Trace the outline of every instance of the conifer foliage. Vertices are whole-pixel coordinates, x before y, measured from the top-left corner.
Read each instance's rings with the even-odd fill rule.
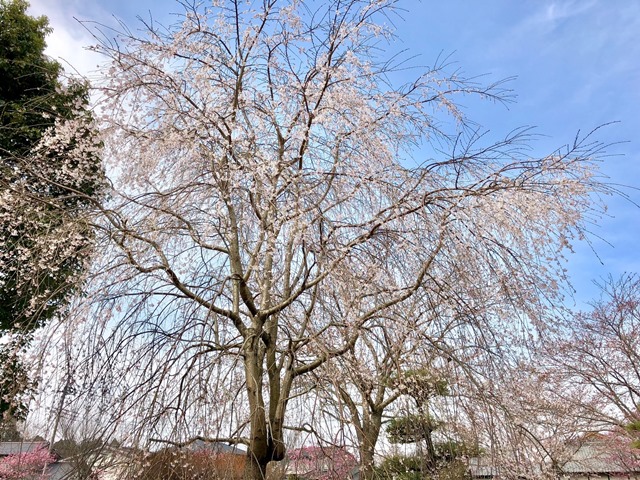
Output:
[[[71,295],[77,291],[91,250],[92,232],[83,216],[102,187],[103,174],[98,153],[100,146],[88,107],[88,92],[85,83],[63,78],[61,65],[44,54],[46,36],[50,31],[46,17],[35,18],[27,14],[28,3],[23,0],[1,0],[0,5],[0,334],[6,337],[2,347],[3,369],[0,380],[2,410],[6,412],[14,401],[15,392],[26,389],[25,383],[16,383],[16,378],[26,379],[17,356],[27,343],[33,330],[61,311]],[[22,416],[25,408],[19,408],[14,413]],[[13,387],[13,394],[6,390]]]

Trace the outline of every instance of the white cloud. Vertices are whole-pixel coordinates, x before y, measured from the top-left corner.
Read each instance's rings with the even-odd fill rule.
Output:
[[[106,13],[97,7],[89,9],[82,7],[79,2],[66,0],[31,0],[31,6],[28,12],[35,16],[46,15],[53,30],[47,38],[47,47],[45,53],[61,63],[67,72],[76,72],[89,77],[101,60],[100,56],[86,49],[95,42],[90,33],[77,20],[93,20],[105,17]]]
[[[151,0],[137,0],[133,2],[126,0],[117,1],[109,0],[30,0],[31,6],[29,10],[30,14],[35,16],[46,15],[54,32],[48,36],[46,54],[62,63],[68,73],[76,70],[81,74],[90,78],[104,59],[99,55],[86,49],[97,42],[81,22],[87,22],[88,29],[92,30],[101,24],[119,30],[121,26],[117,18],[123,18],[127,24],[134,26],[138,23],[135,17],[139,12],[143,18],[149,15],[150,10],[154,12],[153,16],[154,20],[165,20],[170,23],[172,16],[168,14],[168,4],[174,10],[179,4],[171,2],[155,2]]]
[[[581,15],[590,9],[596,4],[596,0],[588,1],[584,1],[571,1],[553,2],[549,3],[543,11],[533,19],[536,23],[543,22],[553,22]]]

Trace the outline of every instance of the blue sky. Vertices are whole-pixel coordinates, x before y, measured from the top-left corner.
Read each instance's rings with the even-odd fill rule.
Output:
[[[487,82],[515,76],[509,85],[517,96],[516,102],[507,106],[464,100],[468,115],[498,136],[520,126],[533,126],[542,136],[535,141],[532,155],[544,155],[572,141],[579,130],[585,133],[604,123],[618,122],[599,131],[596,138],[605,143],[625,142],[610,147],[601,171],[612,183],[634,187],[640,185],[640,0],[457,0],[413,1],[399,2],[403,18],[394,19],[398,40],[389,50],[407,49],[411,55],[420,55],[413,63],[432,64],[439,54],[451,55],[451,60],[469,76],[485,74]],[[136,28],[136,14],[147,18],[150,11],[156,19],[167,22],[169,12],[181,10],[174,0],[31,0],[33,14],[46,14],[55,30],[49,40],[49,54],[67,61],[83,73],[92,71],[101,59],[81,49],[92,42],[90,36],[73,18],[112,24],[114,16],[125,21],[132,29]],[[615,277],[625,272],[640,272],[637,244],[640,237],[640,208],[621,198],[607,197],[608,214],[593,231],[592,245],[596,253],[585,243],[575,245],[575,254],[569,256],[567,266],[577,291],[575,299],[579,307],[598,294],[592,280],[611,275]],[[636,202],[640,204],[640,191],[628,188],[625,192]]]

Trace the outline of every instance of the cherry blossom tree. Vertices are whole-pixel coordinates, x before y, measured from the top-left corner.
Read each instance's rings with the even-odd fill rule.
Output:
[[[590,417],[604,430],[612,430],[620,434],[626,429],[632,441],[638,439],[637,432],[640,426],[638,406],[640,402],[640,375],[638,371],[640,360],[640,279],[637,274],[627,274],[617,279],[610,278],[601,284],[601,297],[593,303],[590,310],[576,313],[566,318],[566,322],[555,337],[546,344],[547,357],[557,371],[563,374],[569,389],[581,389],[584,393],[572,400],[583,409],[583,415]]]
[[[585,390],[571,387],[559,370],[551,367],[540,346],[540,340],[554,330],[537,330],[534,325],[512,321],[518,311],[505,321],[496,314],[505,307],[506,300],[496,296],[485,298],[482,310],[472,309],[463,295],[445,300],[424,293],[397,309],[389,308],[384,322],[371,322],[362,330],[354,348],[314,373],[310,396],[320,396],[319,402],[306,402],[310,407],[299,416],[306,419],[317,416],[320,421],[305,423],[305,430],[321,438],[332,438],[322,426],[322,418],[327,415],[356,437],[354,444],[359,449],[362,478],[371,478],[379,440],[415,444],[419,452],[414,463],[424,470],[447,467],[447,452],[440,458],[437,445],[464,445],[467,450],[485,451],[485,457],[498,467],[514,472],[536,471],[543,475],[555,471],[571,451],[569,443],[597,426],[576,404],[577,398],[585,398]],[[591,402],[590,409],[603,408],[603,402]]]
[[[527,153],[528,130],[517,130],[494,142],[470,126],[455,100],[466,94],[500,100],[505,93],[500,84],[481,86],[438,63],[407,83],[394,86],[389,75],[403,64],[380,57],[385,43],[393,37],[384,20],[395,14],[395,1],[337,1],[316,5],[268,0],[259,4],[220,1],[205,7],[186,2],[183,16],[169,28],[150,21],[140,36],[125,28],[113,41],[106,37],[95,47],[110,60],[104,74],[101,126],[113,186],[96,222],[104,250],[91,284],[90,337],[94,342],[91,363],[101,382],[115,381],[108,389],[141,441],[155,435],[178,441],[212,424],[204,419],[216,415],[211,396],[236,404],[223,439],[248,445],[247,478],[264,478],[268,462],[284,459],[287,407],[302,377],[354,349],[362,332],[374,324],[394,329],[393,315],[416,297],[450,302],[447,320],[464,325],[467,318],[545,325],[551,303],[561,295],[563,252],[594,212],[593,194],[607,191],[594,177],[594,162],[603,147],[587,138],[537,159]]]
[[[384,465],[394,471],[401,467],[424,471],[446,471],[460,467],[460,461],[454,461],[456,448],[465,458],[481,456],[473,459],[510,478],[528,474],[540,478],[553,478],[570,458],[584,436],[602,426],[579,403],[594,411],[606,409],[606,402],[594,402],[586,388],[568,384],[566,375],[550,364],[539,344],[539,335],[517,343],[497,330],[495,322],[484,324],[477,318],[465,318],[464,322],[445,323],[446,313],[432,305],[430,312],[439,312],[435,318],[425,322],[411,334],[412,339],[406,346],[395,336],[381,340],[380,336],[400,333],[398,312],[393,316],[394,328],[380,328],[380,335],[374,327],[361,334],[355,350],[324,366],[311,395],[322,395],[320,416],[329,416],[356,433],[363,478],[371,478],[374,454],[380,437],[386,441],[416,444],[416,457],[390,457]],[[319,389],[321,382],[329,383],[340,396]],[[328,436],[317,427],[312,433]],[[529,334],[524,329],[519,331],[523,338]],[[425,442],[424,449],[419,448],[419,442]],[[309,413],[302,418],[313,418]]]
[[[89,259],[92,243],[91,230],[85,214],[104,181],[98,153],[99,144],[88,107],[88,89],[84,83],[63,77],[62,66],[44,55],[46,36],[50,31],[46,17],[35,18],[25,13],[29,5],[25,0],[3,0],[0,4],[0,323],[2,370],[0,374],[0,412],[22,420],[26,414],[28,397],[34,385],[21,359],[35,329],[51,318],[62,313],[71,296],[77,293]]]
[[[44,55],[45,37],[49,30],[46,17],[34,18],[26,14],[28,3],[22,0],[11,0],[0,5],[0,22],[2,37],[0,55],[2,59],[0,97],[3,107],[0,113],[0,212],[1,224],[0,263],[2,274],[0,278],[0,327],[5,330],[14,328],[21,331],[29,331],[54,315],[76,289],[79,272],[85,267],[90,235],[79,214],[92,203],[86,198],[95,195],[102,183],[102,171],[98,156],[99,144],[88,108],[87,86],[81,82],[62,78],[62,66]]]

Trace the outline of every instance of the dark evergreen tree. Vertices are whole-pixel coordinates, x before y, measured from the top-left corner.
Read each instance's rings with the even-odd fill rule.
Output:
[[[88,89],[86,84],[72,80],[63,81],[61,65],[44,55],[46,35],[51,31],[46,17],[33,17],[27,14],[28,3],[23,0],[0,0],[0,335],[6,336],[0,352],[3,361],[0,373],[0,410],[6,415],[21,417],[27,412],[24,403],[18,399],[29,389],[30,383],[20,360],[20,352],[28,345],[32,331],[54,316],[61,314],[70,297],[77,292],[91,252],[92,231],[85,217],[102,188],[104,178],[99,155],[100,145],[88,106]]]

